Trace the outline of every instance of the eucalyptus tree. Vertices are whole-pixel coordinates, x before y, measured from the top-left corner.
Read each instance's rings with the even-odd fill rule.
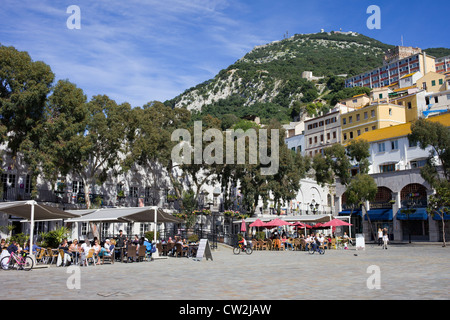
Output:
[[[134,122],[134,130],[130,131],[127,141],[127,148],[126,157],[121,165],[128,168],[136,163],[147,170],[152,170],[155,166],[161,166],[165,171],[174,190],[175,194],[178,199],[182,199],[183,195],[183,188],[180,182],[181,176],[178,169],[179,164],[173,162],[171,152],[176,143],[171,140],[172,132],[177,129],[186,128],[190,118],[190,112],[182,108],[177,108],[173,109],[158,101],[151,101],[142,107],[134,108],[131,113],[132,124]],[[155,188],[162,187],[154,185]]]
[[[49,66],[43,62],[39,61],[33,61],[27,52],[19,51],[12,47],[0,46],[0,143],[6,143],[8,151],[14,158],[20,150],[23,143],[31,138],[29,134],[38,123],[44,119],[45,115],[45,104],[47,96],[50,92],[52,84],[54,80],[54,75]]]
[[[86,127],[87,116],[86,97],[81,89],[67,80],[60,80],[53,89],[52,93],[48,98],[45,109],[45,116],[29,133],[30,138],[23,144],[22,149],[26,161],[30,166],[31,171],[37,174],[42,174],[47,181],[50,181],[53,187],[60,176],[65,177],[73,168],[79,160],[79,152],[84,146],[84,135]]]
[[[89,194],[93,186],[101,184],[106,180],[109,170],[114,168],[120,165],[120,157],[124,152],[125,138],[128,131],[128,119],[131,107],[128,103],[118,104],[105,95],[96,95],[86,104],[87,116],[85,131],[82,135],[78,135],[77,146],[73,153],[73,164],[72,171],[82,179],[84,187],[86,207],[90,208]]]

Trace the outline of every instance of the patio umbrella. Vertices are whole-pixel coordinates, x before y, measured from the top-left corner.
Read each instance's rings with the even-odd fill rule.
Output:
[[[241,227],[240,231],[245,233],[247,231],[246,224],[244,219],[242,219]]]
[[[325,224],[323,224],[319,222],[320,223],[317,223],[311,227],[314,229],[325,228],[324,225]]]
[[[298,228],[305,228],[310,229],[313,227],[307,224],[303,223],[302,223],[298,221],[294,223],[293,226],[296,226]]]
[[[330,221],[322,224],[322,227],[328,227],[345,226],[351,226],[352,224],[346,222],[339,219],[334,219]]]
[[[277,218],[273,220],[266,223],[265,223],[264,227],[271,228],[281,226],[287,225],[290,226],[294,225],[286,221],[282,220],[278,218]]]
[[[264,227],[266,224],[262,221],[259,219],[256,220],[248,226],[253,227]]]

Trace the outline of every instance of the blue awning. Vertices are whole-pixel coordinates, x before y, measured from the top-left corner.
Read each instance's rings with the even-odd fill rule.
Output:
[[[437,221],[441,221],[442,219],[441,217],[442,213],[438,214],[436,212],[433,216],[433,220]],[[444,213],[443,216],[444,220],[450,220],[450,212],[446,212],[448,213]]]
[[[426,208],[414,208],[416,211],[413,213],[408,214],[403,212],[402,213],[402,209],[399,209],[396,216],[398,220],[427,220],[428,218],[428,214],[426,210]]]
[[[373,210],[369,210],[365,216],[365,220],[368,221],[368,217],[366,216],[369,216],[371,221],[390,220],[394,219],[393,218],[393,213],[392,209],[371,209]]]
[[[348,215],[352,214],[352,216],[362,216],[362,210],[360,209],[354,209],[353,212],[351,210],[345,209],[347,210],[344,210],[338,213],[339,216],[350,216]]]

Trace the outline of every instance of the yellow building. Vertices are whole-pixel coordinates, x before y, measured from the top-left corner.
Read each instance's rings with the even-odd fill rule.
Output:
[[[401,124],[406,122],[405,107],[402,105],[387,103],[384,104],[375,104],[341,115],[341,124],[342,136],[341,140],[344,144],[366,132],[395,125]]]
[[[446,85],[445,76],[446,75],[435,72],[428,72],[422,77],[418,79],[416,84],[418,88],[426,90],[428,92],[438,92],[445,91],[446,89]]]
[[[370,102],[370,98],[366,95],[368,94],[358,94],[360,95],[356,95],[350,98],[345,99],[339,102],[342,104],[348,107],[353,108],[360,108],[365,106],[369,104]]]
[[[416,91],[412,90],[411,89],[411,93],[396,97],[391,97],[391,103],[400,105],[405,107],[405,118],[406,122],[410,122],[418,119],[427,108],[426,101],[426,96],[427,92],[424,90],[418,90],[418,92],[416,87]]]

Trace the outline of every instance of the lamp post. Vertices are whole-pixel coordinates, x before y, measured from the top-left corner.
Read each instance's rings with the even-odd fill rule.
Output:
[[[407,209],[402,209],[401,212],[407,215],[408,234],[409,242],[410,244],[411,242],[411,237],[410,218],[410,214],[414,213],[416,212],[416,208],[415,210],[414,207],[416,203],[414,199],[414,197],[417,195],[413,193],[410,193],[409,196],[409,201],[407,201]]]

